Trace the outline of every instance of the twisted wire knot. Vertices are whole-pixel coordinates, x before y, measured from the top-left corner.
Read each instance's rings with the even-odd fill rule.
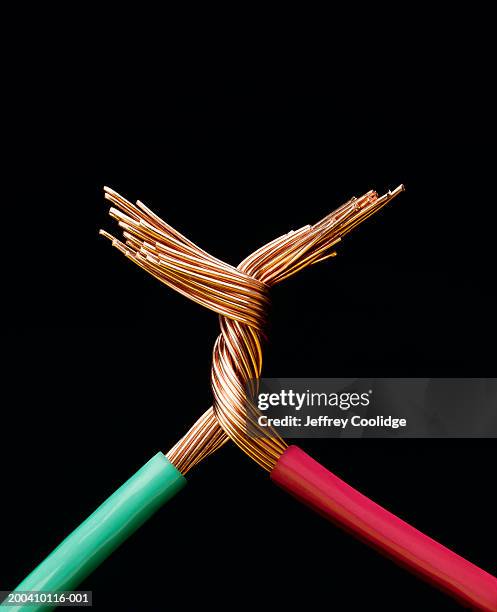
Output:
[[[221,446],[230,438],[262,467],[270,471],[287,446],[275,430],[265,427],[263,432],[257,422],[255,408],[247,398],[247,388],[260,377],[262,366],[262,339],[269,301],[268,288],[304,268],[335,255],[333,248],[343,236],[397,195],[404,188],[400,186],[380,198],[374,190],[352,199],[317,223],[290,232],[263,246],[240,263],[236,268],[210,255],[169,225],[138,200],[134,205],[109,188],[105,187],[105,197],[115,205],[108,212],[116,220],[123,231],[124,243],[101,230],[123,254],[162,282],[189,298],[219,314],[221,331],[214,345],[211,381],[214,403],[167,455],[177,468],[184,473]],[[247,436],[247,423],[258,435]]]

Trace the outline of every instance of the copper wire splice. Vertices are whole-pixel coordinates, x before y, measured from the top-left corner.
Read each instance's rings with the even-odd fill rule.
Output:
[[[336,255],[334,248],[345,235],[397,196],[405,188],[401,185],[381,197],[373,190],[358,198],[353,198],[318,222],[288,233],[263,246],[245,259],[236,268],[210,255],[165,222],[138,200],[134,205],[108,187],[104,188],[106,199],[112,203],[109,213],[122,229],[123,242],[104,231],[99,231],[122,253],[157,279],[180,293],[219,314],[221,331],[214,346],[211,379],[214,403],[168,453],[167,457],[183,474],[219,448],[230,438],[264,469],[270,471],[286,448],[286,444],[274,429],[264,428],[264,436],[247,436],[247,419],[255,430],[259,429],[255,408],[246,399],[246,386],[260,377],[262,366],[262,352],[261,345],[269,300],[268,289],[306,267]]]

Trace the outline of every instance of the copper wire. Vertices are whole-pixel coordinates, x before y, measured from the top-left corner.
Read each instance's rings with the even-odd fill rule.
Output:
[[[337,255],[333,248],[342,237],[397,196],[404,188],[400,186],[380,197],[373,191],[352,199],[317,223],[286,234],[263,246],[248,257],[236,268],[210,255],[170,226],[139,201],[133,204],[106,186],[105,196],[113,205],[109,212],[123,230],[124,243],[101,229],[101,234],[108,238],[123,254],[156,278],[173,289],[219,314],[221,331],[214,346],[211,379],[214,403],[166,455],[183,474],[231,439],[264,469],[271,471],[287,445],[274,429],[258,427],[256,407],[247,398],[247,388],[260,378],[262,366],[262,352],[261,345],[269,300],[268,288],[306,267]],[[261,435],[248,435],[247,426],[253,431]]]

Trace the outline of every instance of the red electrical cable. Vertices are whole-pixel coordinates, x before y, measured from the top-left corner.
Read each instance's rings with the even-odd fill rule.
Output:
[[[281,456],[270,475],[274,482],[302,502],[329,520],[371,545],[397,562],[465,604],[487,612],[497,612],[497,579],[411,526],[354,489],[325,468],[296,446],[289,446]]]

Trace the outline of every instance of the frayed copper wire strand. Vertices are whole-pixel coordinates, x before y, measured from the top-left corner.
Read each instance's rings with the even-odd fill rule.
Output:
[[[115,205],[108,211],[123,230],[124,243],[102,230],[102,234],[127,257],[159,280],[182,294],[220,314],[221,333],[214,346],[212,372],[214,403],[167,454],[171,462],[184,474],[231,438],[240,448],[266,470],[271,471],[287,445],[274,429],[258,427],[256,407],[247,399],[246,388],[260,377],[262,365],[261,343],[268,301],[268,288],[306,267],[337,255],[333,248],[343,236],[385,205],[403,190],[401,186],[379,198],[374,190],[352,199],[317,223],[286,234],[261,247],[235,268],[211,256],[166,223],[138,200],[134,205],[109,188],[105,187],[105,197]],[[251,435],[247,435],[247,425],[251,430]]]

